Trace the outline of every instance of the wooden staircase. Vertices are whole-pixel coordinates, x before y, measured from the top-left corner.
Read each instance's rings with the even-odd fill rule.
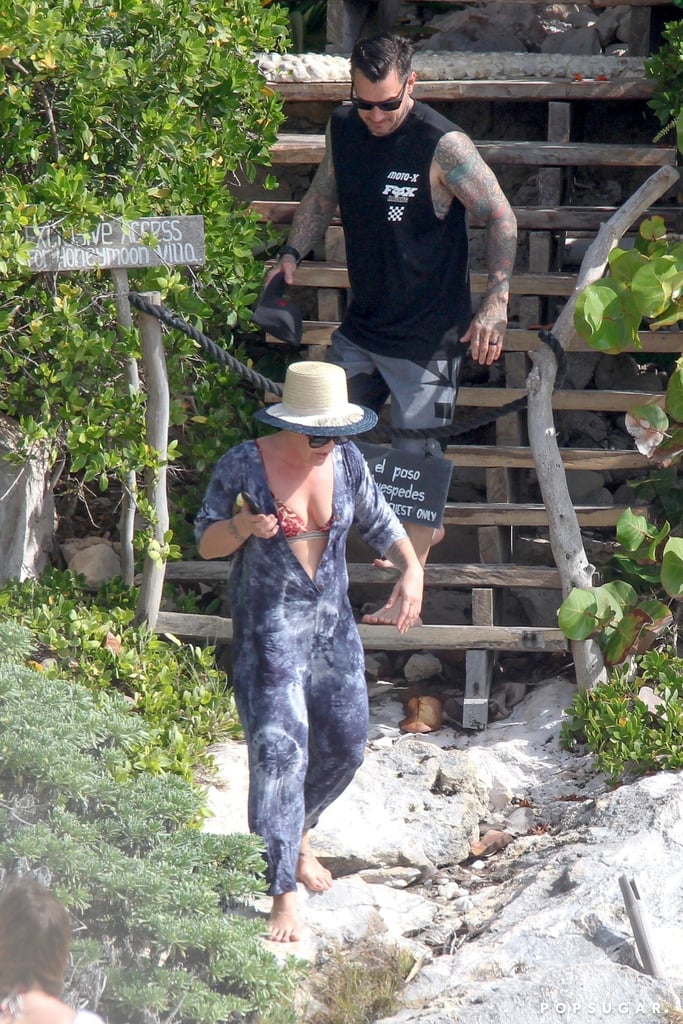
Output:
[[[515,320],[507,333],[502,370],[492,374],[488,384],[460,388],[457,410],[495,410],[526,394],[525,383],[530,367],[529,354],[541,345],[536,327],[549,309],[555,311],[574,291],[576,274],[553,268],[567,233],[594,233],[615,208],[565,204],[563,180],[568,169],[591,167],[600,169],[629,168],[650,169],[677,162],[675,149],[648,144],[620,145],[571,141],[572,108],[576,103],[644,102],[651,93],[652,81],[642,77],[602,81],[536,80],[512,81],[417,81],[414,96],[427,101],[489,102],[532,101],[547,106],[547,139],[524,142],[515,140],[475,141],[484,158],[502,178],[506,168],[521,166],[537,168],[539,204],[515,207],[521,236],[528,242],[528,263],[514,274],[511,287]],[[485,472],[487,498],[481,503],[460,502],[454,487],[444,513],[446,533],[466,527],[477,530],[479,561],[439,564],[439,546],[426,573],[426,587],[472,591],[472,623],[418,626],[402,636],[392,627],[359,626],[365,650],[466,650],[466,673],[463,726],[482,729],[486,724],[489,689],[497,651],[564,651],[568,644],[557,626],[508,623],[502,595],[509,590],[559,591],[561,581],[554,565],[518,565],[514,558],[519,528],[542,533],[548,522],[544,505],[525,500],[535,465],[526,438],[524,416],[514,412],[496,420],[494,444],[450,444],[445,455],[458,467],[474,467]],[[335,220],[328,232],[324,249],[301,264],[295,286],[317,290],[318,317],[304,323],[304,348],[293,358],[324,358],[330,335],[343,315],[348,286],[341,224]],[[663,401],[663,396],[644,391],[557,390],[552,401],[556,410],[619,413],[645,401]],[[232,620],[218,616],[159,612],[156,630],[216,643],[231,641]],[[561,453],[567,473],[589,469],[601,472],[642,469],[648,463],[636,450],[564,449]],[[348,97],[348,82],[271,82],[285,100],[285,110],[329,103],[329,109]],[[284,131],[271,151],[276,166],[314,169],[324,150],[324,135]],[[167,579],[209,582],[226,579],[228,562],[168,564]],[[577,506],[578,523],[586,530],[611,530],[625,507],[615,505]],[[298,205],[291,200],[264,197],[250,204],[262,221],[285,228]],[[351,590],[380,582],[386,595],[393,574],[356,562],[349,566]],[[644,352],[680,353],[683,347],[683,331],[641,334]],[[657,209],[674,231],[683,231],[683,209],[673,201]],[[483,266],[472,273],[473,296],[483,289],[486,277]],[[568,353],[590,350],[577,339]]]

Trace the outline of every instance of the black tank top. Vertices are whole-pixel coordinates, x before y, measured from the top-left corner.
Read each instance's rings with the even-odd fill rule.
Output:
[[[439,138],[458,127],[426,105],[417,102],[398,129],[386,137],[373,137],[353,107],[343,105],[333,112],[331,123],[332,156],[346,245],[347,262],[351,284],[351,302],[340,329],[343,335],[356,344],[375,353],[418,361],[428,357],[439,347],[443,334],[454,326],[461,335],[471,320],[466,220],[464,207],[455,197],[444,220],[438,219],[434,212],[428,173]]]

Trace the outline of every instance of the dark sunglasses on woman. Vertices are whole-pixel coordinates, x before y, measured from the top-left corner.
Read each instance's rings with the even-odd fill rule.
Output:
[[[333,436],[311,435],[307,435],[310,448],[315,449],[321,448],[331,442],[335,445],[343,445],[350,441],[350,436]]]

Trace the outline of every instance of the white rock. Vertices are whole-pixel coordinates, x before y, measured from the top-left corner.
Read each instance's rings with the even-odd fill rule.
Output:
[[[411,683],[415,683],[443,675],[443,668],[439,659],[433,654],[416,653],[410,656],[404,667],[404,675],[406,680]]]
[[[576,55],[532,53],[506,53],[434,52],[425,51],[414,54],[413,67],[420,81],[536,78],[565,78],[572,80],[577,70],[586,77],[594,77],[604,73],[608,78],[643,77],[644,58],[599,55],[593,56],[581,55],[579,62]],[[259,70],[270,81],[337,81],[350,82],[348,57],[324,54],[309,55],[262,53],[257,56]]]
[[[569,681],[556,678],[533,688],[503,724],[493,723],[482,733],[459,735],[444,727],[451,749],[444,749],[428,737],[403,737],[378,750],[369,747],[366,762],[345,794],[322,815],[313,848],[326,854],[326,862],[371,869],[365,878],[415,880],[409,890],[369,883],[354,873],[337,879],[329,893],[313,894],[299,887],[307,933],[303,941],[274,952],[311,958],[333,942],[351,946],[366,936],[427,951],[425,962],[403,994],[403,1010],[377,1024],[583,1024],[611,1020],[662,1024],[667,1006],[678,1009],[683,991],[683,861],[683,772],[665,772],[613,789],[592,767],[590,758],[561,750],[560,729],[576,687]],[[219,773],[208,795],[214,816],[204,827],[221,831],[246,829],[246,752],[243,744],[227,743],[217,750]],[[646,916],[651,922],[650,937],[667,979],[663,981],[644,974],[618,883],[621,874],[636,881]],[[527,823],[546,822],[549,827],[539,834],[519,835],[507,848],[472,865],[466,835],[487,821],[495,804],[497,821],[511,820],[521,828]],[[466,928],[471,937],[448,954],[431,955],[426,940],[435,924],[443,934],[444,912],[449,927]],[[470,893],[447,880],[445,869],[466,862],[460,871],[476,871],[476,891]],[[371,710],[374,725],[393,715],[395,702],[388,697]],[[439,869],[434,885],[418,891],[417,871],[428,877]],[[427,898],[431,891],[442,900],[438,910]],[[510,802],[524,797],[527,808]]]
[[[120,556],[108,542],[104,541],[77,550],[68,561],[68,568],[73,572],[83,575],[90,586],[96,587],[112,579],[121,575],[121,569]]]

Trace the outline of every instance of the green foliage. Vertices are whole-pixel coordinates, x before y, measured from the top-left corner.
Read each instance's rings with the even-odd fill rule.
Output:
[[[27,455],[38,440],[48,440],[67,467],[106,488],[109,479],[156,466],[157,455],[146,446],[143,425],[145,399],[130,392],[125,370],[127,361],[140,358],[138,332],[118,325],[112,282],[107,272],[30,275],[25,230],[48,225],[65,236],[91,230],[100,219],[196,214],[204,217],[207,262],[202,268],[161,267],[129,271],[131,289],[160,291],[163,301],[230,349],[234,330],[245,329],[262,280],[262,268],[252,255],[264,242],[256,217],[231,192],[232,185],[253,179],[260,167],[270,163],[269,151],[282,117],[280,98],[267,87],[254,59],[256,51],[282,49],[287,43],[287,20],[279,5],[265,6],[258,0],[106,0],[18,0],[3,4],[3,37],[0,43],[0,121],[12,129],[2,133],[3,202],[0,208],[0,382],[0,410],[21,423]],[[194,342],[175,332],[165,342],[173,406],[173,459],[180,455],[192,467],[214,459],[249,423],[254,403],[232,371],[205,362]]]
[[[39,580],[9,581],[0,588],[0,615],[30,628],[55,663],[48,674],[79,681],[95,691],[116,690],[143,719],[147,727],[140,732],[132,760],[137,770],[172,771],[187,776],[205,755],[206,747],[220,736],[242,735],[233,698],[223,674],[216,670],[213,649],[173,643],[133,625],[136,594],[115,581],[92,596],[82,578],[67,572],[49,571]]]
[[[655,640],[671,623],[673,618],[669,605],[671,600],[683,600],[683,538],[670,536],[670,526],[668,522],[659,528],[629,509],[622,514],[617,524],[618,547],[613,556],[614,580],[592,589],[574,588],[563,601],[558,612],[558,624],[569,639],[581,641],[594,636],[602,651],[605,665],[611,667],[623,663],[633,655],[649,649]]]
[[[197,791],[177,776],[136,772],[136,751],[144,746],[145,727],[121,696],[92,692],[77,684],[36,670],[22,660],[32,639],[13,623],[0,622],[0,796],[0,867],[41,870],[76,919],[73,988],[89,992],[93,977],[107,976],[99,1011],[113,1024],[159,1024],[180,1011],[184,1024],[210,1024],[251,1020],[280,1024],[295,1020],[290,1005],[296,973],[281,969],[259,940],[261,926],[239,910],[264,888],[260,840],[253,836],[223,836],[200,832],[196,826],[203,813],[203,801]]]
[[[656,216],[642,222],[634,249],[626,250],[616,247],[609,255],[610,276],[586,287],[578,297],[574,317],[576,331],[596,350],[617,355],[630,346],[641,347],[638,333],[644,319],[651,330],[674,326],[683,318],[683,242],[668,239],[664,222],[661,217]]]
[[[658,521],[668,520],[677,523],[683,521],[683,490],[680,483],[678,465],[665,468],[656,468],[647,477],[631,481],[630,485],[636,495],[639,504],[648,504],[652,517]]]
[[[653,330],[676,326],[683,318],[683,242],[668,238],[663,220],[656,216],[641,223],[635,247],[630,250],[615,248],[609,255],[610,276],[585,288],[578,297],[574,314],[574,325],[577,331],[596,350],[613,355],[632,347],[642,348],[638,333],[644,322]],[[626,428],[634,438],[639,451],[664,468],[679,462],[683,454],[683,356],[677,360],[669,379],[663,409],[657,399],[631,409],[626,414]]]
[[[649,772],[683,767],[683,660],[672,650],[652,650],[635,659],[636,672],[623,670],[614,672],[609,681],[596,688],[577,692],[569,710],[570,719],[563,725],[562,743],[571,750],[585,744],[596,756],[595,765],[614,782]]]
[[[645,71],[647,76],[656,79],[654,92],[648,103],[655,113],[663,128],[668,129],[675,126],[677,130],[677,143],[679,150],[683,150],[683,20],[670,21],[664,26],[662,34],[663,40],[662,44],[656,53],[645,61]]]
[[[281,0],[281,5],[289,12],[289,25],[294,51],[298,53],[311,51],[320,48],[324,49],[326,38],[327,14],[327,0]]]

